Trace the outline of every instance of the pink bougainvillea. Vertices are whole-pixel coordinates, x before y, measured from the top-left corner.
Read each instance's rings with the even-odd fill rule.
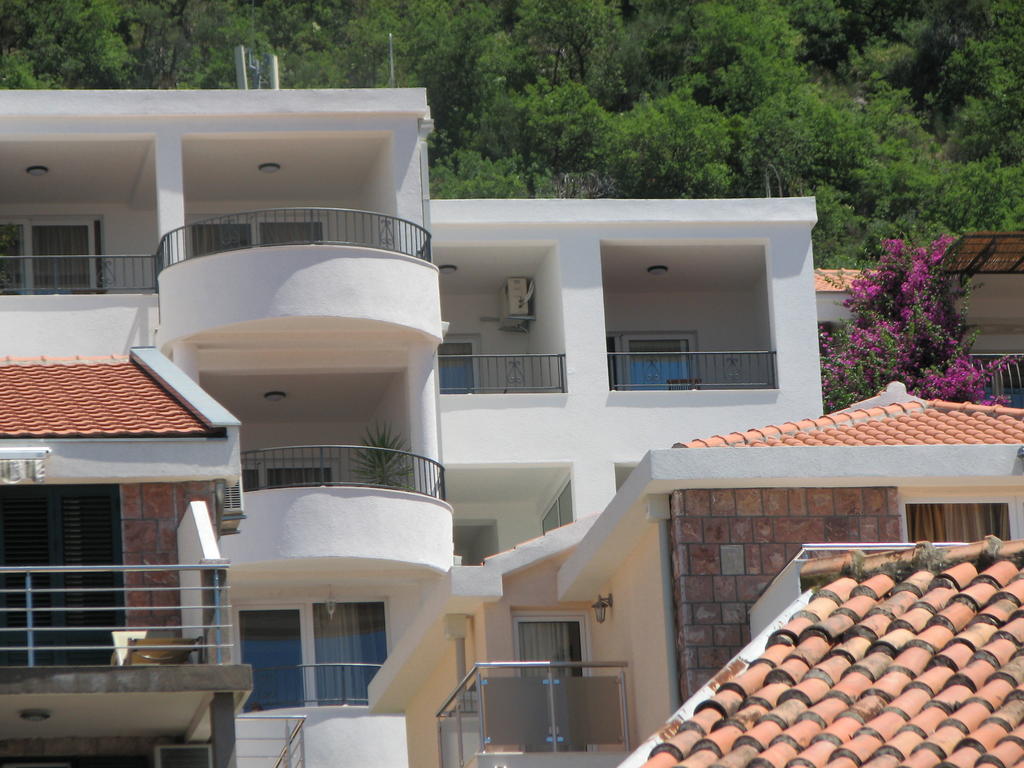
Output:
[[[852,312],[852,319],[839,325],[834,333],[821,332],[822,380],[826,412],[838,410],[879,393],[891,381],[903,381],[909,392],[921,398],[984,402],[986,381],[1005,364],[1002,360],[983,365],[971,360],[969,353],[975,335],[968,329],[966,318],[969,284],[943,271],[940,263],[953,238],[943,237],[922,248],[902,240],[884,241],[884,253],[876,268],[868,270],[851,284],[851,295],[844,305]]]

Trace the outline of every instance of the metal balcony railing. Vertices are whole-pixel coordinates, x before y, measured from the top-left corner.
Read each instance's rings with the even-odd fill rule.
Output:
[[[238,768],[305,768],[304,715],[278,716],[262,715],[243,715],[236,717],[236,751]]]
[[[273,246],[322,244],[359,246],[386,250],[430,261],[430,234],[423,228],[411,222],[389,215],[367,211],[327,208],[282,208],[244,212],[205,219],[168,232],[161,238],[156,255],[158,272],[167,267],[192,258],[235,250]]]
[[[153,293],[156,288],[156,276],[155,261],[153,255],[68,255],[64,256],[0,256],[0,294],[52,294]]]
[[[0,666],[105,665],[143,663],[225,663],[230,643],[230,606],[227,599],[226,571],[223,565],[80,565],[72,566],[0,566]]]
[[[626,352],[608,354],[610,389],[615,390],[639,391],[644,390],[717,390],[772,389],[777,387],[775,351],[737,351],[733,352],[690,352],[668,353]]]
[[[1013,407],[1024,407],[1024,353],[1010,353],[1004,354],[980,353],[971,355],[972,360],[979,368],[998,361],[1004,361],[1002,368],[994,373],[986,384],[986,388],[990,395],[1005,398]]]
[[[368,702],[368,686],[382,665],[377,663],[337,662],[271,667],[256,667],[253,671],[253,691],[246,705],[247,711],[256,711],[305,706],[339,706],[343,705],[366,706]]]
[[[247,491],[282,488],[329,486],[360,486],[409,491],[441,499],[445,499],[444,468],[437,461],[408,452],[367,446],[337,445],[278,447],[242,452],[243,488]]]
[[[464,768],[479,754],[497,752],[583,752],[595,747],[625,752],[630,751],[624,679],[625,662],[478,662],[437,712],[442,768]]]
[[[523,393],[566,392],[565,354],[527,354],[519,355],[497,354],[475,354],[471,355],[439,355],[440,394],[496,393]]]

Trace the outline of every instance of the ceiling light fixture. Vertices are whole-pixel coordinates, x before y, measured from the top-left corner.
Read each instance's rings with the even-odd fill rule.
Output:
[[[19,711],[19,717],[24,720],[31,722],[40,722],[48,720],[51,716],[51,711],[44,709],[27,709]]]
[[[49,172],[49,168],[44,165],[33,165],[26,168],[25,171],[28,174],[32,176],[41,176],[45,175]]]
[[[457,265],[451,264],[443,264],[438,267],[440,273],[445,274],[450,274],[456,272],[458,268]]]
[[[273,402],[277,402],[282,400],[286,398],[287,396],[285,392],[275,390],[264,393],[263,397],[267,400]]]
[[[267,162],[259,165],[257,169],[261,172],[269,174],[275,173],[281,169],[281,164],[274,162]]]
[[[647,273],[654,275],[665,275],[668,271],[668,267],[664,265],[654,265],[647,267]]]

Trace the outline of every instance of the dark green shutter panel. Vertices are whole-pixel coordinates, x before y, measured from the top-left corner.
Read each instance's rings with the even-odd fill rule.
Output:
[[[45,565],[51,563],[50,537],[50,526],[47,496],[42,494],[22,495],[5,495],[0,503],[0,511],[2,511],[3,556],[3,564],[11,566],[34,565]]]

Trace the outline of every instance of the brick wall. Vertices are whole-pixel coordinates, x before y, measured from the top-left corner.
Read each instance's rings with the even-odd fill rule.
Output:
[[[205,500],[212,514],[214,509],[214,482],[188,482],[183,483],[160,483],[124,484],[120,486],[123,560],[126,565],[178,564],[177,528],[189,501]],[[139,589],[129,591],[127,597],[129,606],[138,609],[129,611],[128,623],[135,625],[171,625],[180,623],[180,614],[170,610],[144,610],[156,606],[172,606],[180,604],[177,591],[153,592]],[[124,583],[129,589],[150,586],[178,586],[177,574],[161,573],[128,573]]]
[[[671,527],[681,693],[684,699],[698,689],[749,641],[748,610],[774,576],[799,552],[804,543],[818,542],[900,541],[899,512],[895,488],[846,488],[678,490],[671,495]]]

